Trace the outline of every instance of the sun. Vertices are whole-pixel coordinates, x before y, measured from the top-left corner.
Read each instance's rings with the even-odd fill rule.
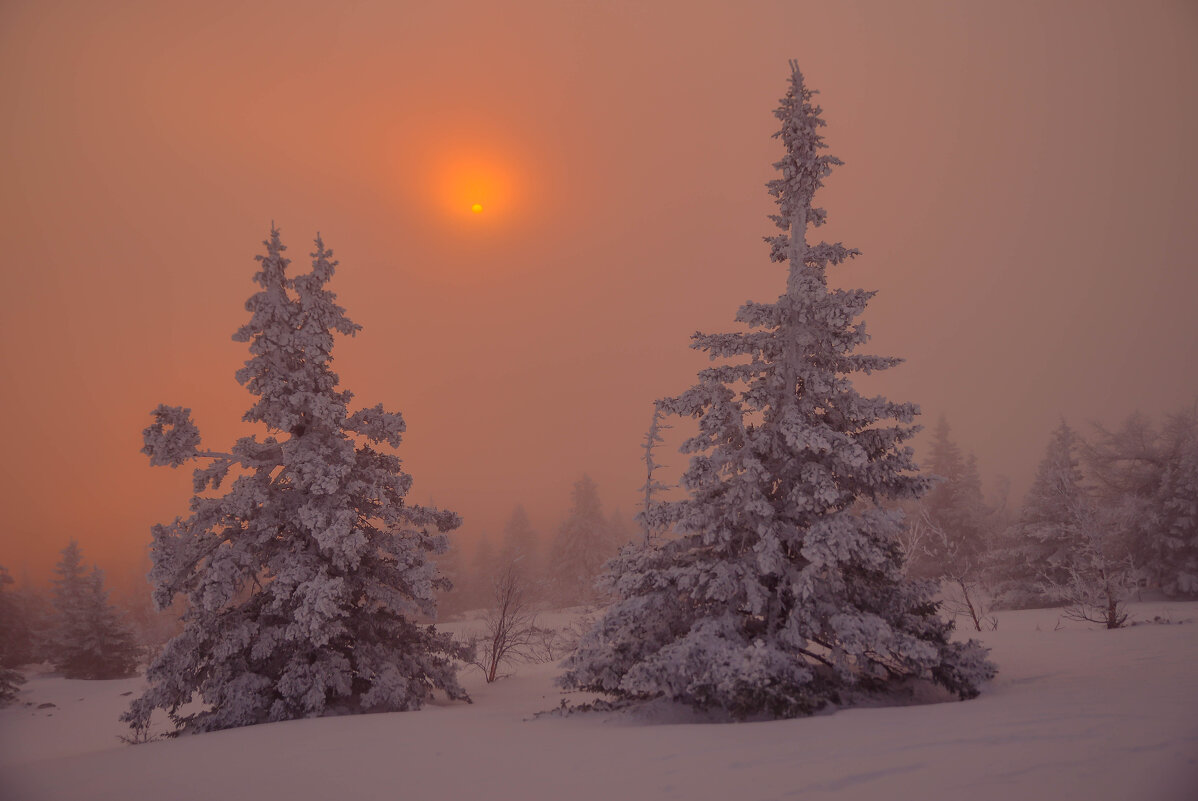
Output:
[[[509,159],[501,154],[485,152],[472,152],[465,149],[430,163],[429,177],[440,211],[448,218],[471,223],[470,228],[502,226],[511,222],[513,213],[518,206],[518,190],[515,170]]]

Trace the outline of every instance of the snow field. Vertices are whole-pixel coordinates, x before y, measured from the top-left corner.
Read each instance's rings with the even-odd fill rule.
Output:
[[[714,799],[802,799],[987,800],[1194,801],[1198,792],[1198,603],[1133,604],[1133,618],[1188,621],[1179,625],[1145,624],[1113,632],[1066,622],[1059,630],[1057,609],[1000,613],[1000,630],[979,635],[991,649],[1000,673],[975,701],[841,710],[807,719],[735,724],[692,723],[684,712],[661,708],[640,715],[599,713],[533,718],[536,712],[556,708],[564,696],[552,683],[560,669],[551,664],[518,666],[513,677],[487,686],[474,668],[460,674],[475,703],[438,703],[416,712],[291,721],[129,746],[116,739],[126,731],[116,719],[142,681],[71,681],[48,675],[30,677],[16,705],[0,710],[0,798],[7,799],[263,799],[461,799]]]

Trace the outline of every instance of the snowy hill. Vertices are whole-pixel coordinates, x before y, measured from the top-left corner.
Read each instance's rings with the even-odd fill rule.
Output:
[[[649,717],[608,714],[532,717],[561,703],[553,665],[520,666],[513,677],[485,686],[474,669],[462,673],[475,704],[445,703],[418,712],[293,721],[129,746],[116,739],[126,731],[116,719],[141,681],[71,681],[47,675],[30,677],[16,705],[0,710],[0,799],[47,799],[322,799],[634,799],[901,799],[1193,801],[1198,792],[1198,604],[1133,604],[1133,619],[1165,618],[1173,622],[1109,631],[1068,623],[1058,628],[1057,610],[1001,613],[999,631],[981,634],[1001,671],[977,700],[900,707],[849,709],[805,719],[761,723],[709,724],[688,722],[682,713]]]

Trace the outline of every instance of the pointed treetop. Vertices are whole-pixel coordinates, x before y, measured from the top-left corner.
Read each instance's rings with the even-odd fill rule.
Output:
[[[261,269],[254,277],[254,281],[265,288],[282,288],[285,284],[285,270],[290,261],[281,254],[288,248],[282,243],[280,229],[272,222],[269,236],[263,243],[268,251],[265,255],[259,254],[254,257],[261,265]],[[247,311],[251,309],[247,300]]]
[[[832,168],[844,163],[834,156],[819,155],[817,151],[828,147],[817,129],[827,125],[821,117],[822,109],[812,102],[815,91],[806,88],[796,61],[789,62],[792,70],[790,85],[787,93],[774,113],[783,125],[773,136],[781,139],[786,149],[786,156],[773,165],[782,175],[766,184],[779,206],[780,213],[772,219],[781,230],[789,230],[797,221],[804,229],[807,221],[816,226],[823,224],[826,216],[824,210],[812,208],[811,203],[816,191],[823,186],[823,178],[830,174]]]

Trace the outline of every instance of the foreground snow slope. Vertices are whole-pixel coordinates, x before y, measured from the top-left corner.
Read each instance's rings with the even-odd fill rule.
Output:
[[[18,705],[0,711],[0,799],[330,799],[656,799],[968,799],[1192,801],[1198,794],[1198,624],[1144,625],[1110,632],[1072,624],[1058,631],[1055,609],[1001,614],[999,631],[983,634],[1001,671],[977,701],[847,710],[807,719],[745,724],[670,723],[599,714],[530,719],[535,712],[559,705],[552,665],[521,667],[516,676],[486,687],[474,671],[464,674],[475,704],[433,706],[419,712],[285,722],[128,747],[116,741],[123,728],[115,719],[140,681],[84,682],[42,676],[27,683]],[[1198,604],[1141,604],[1133,609],[1136,619],[1165,615],[1176,621],[1198,619]]]

